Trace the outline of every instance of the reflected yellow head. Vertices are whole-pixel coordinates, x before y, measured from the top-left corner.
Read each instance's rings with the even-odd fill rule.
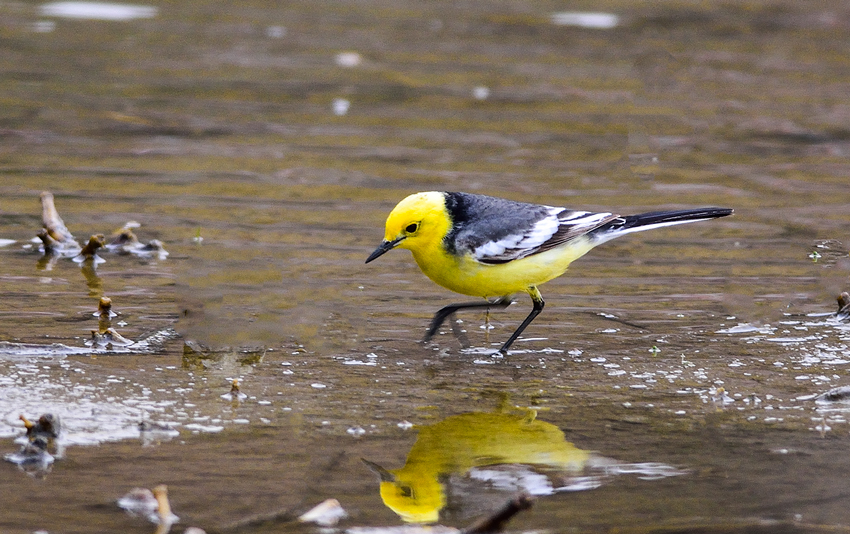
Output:
[[[446,504],[445,495],[441,484],[434,475],[431,468],[427,464],[423,464],[417,467],[408,465],[401,469],[390,471],[373,462],[361,459],[380,479],[380,494],[385,505],[398,514],[405,522],[414,523],[433,523],[439,520],[439,513]]]
[[[380,494],[385,505],[399,515],[402,520],[409,523],[436,523],[439,519],[439,513],[446,505],[444,491],[440,483],[428,473],[423,473],[425,477],[409,477],[398,478],[391,482],[380,482]],[[397,469],[395,475],[400,474]]]

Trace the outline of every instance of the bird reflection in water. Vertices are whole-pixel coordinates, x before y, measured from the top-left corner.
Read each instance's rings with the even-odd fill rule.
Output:
[[[601,485],[606,477],[619,474],[633,474],[649,479],[685,474],[683,470],[657,463],[624,464],[575,447],[557,426],[537,419],[535,410],[526,409],[502,413],[467,413],[449,417],[433,425],[419,427],[419,434],[402,468],[390,470],[368,460],[362,460],[380,479],[380,493],[383,503],[408,523],[434,523],[442,516],[460,520],[495,510],[504,503],[507,494],[522,492],[535,496],[543,496],[561,492],[592,489]]]

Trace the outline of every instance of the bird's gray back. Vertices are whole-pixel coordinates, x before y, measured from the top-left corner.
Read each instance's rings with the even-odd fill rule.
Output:
[[[551,215],[551,207],[520,202],[489,196],[458,192],[447,192],[446,197],[446,207],[452,222],[452,226],[444,241],[446,248],[451,252],[465,253],[473,250],[491,241],[498,241],[511,236],[526,234],[536,222]]]

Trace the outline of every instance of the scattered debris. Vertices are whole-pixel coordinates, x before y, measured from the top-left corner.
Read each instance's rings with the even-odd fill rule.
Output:
[[[238,380],[234,379],[231,383],[231,388],[230,392],[225,394],[221,395],[221,399],[222,398],[229,401],[234,401],[238,402],[247,398],[247,394],[241,392],[240,389]]]
[[[81,248],[76,242],[71,242],[74,246],[72,247],[67,247],[61,243],[52,238],[47,229],[43,229],[36,235],[43,242],[43,250],[45,254],[58,255],[65,253],[70,256],[74,256],[80,252]],[[66,252],[69,248],[72,250]]]
[[[342,507],[337,499],[327,499],[307,512],[298,517],[299,522],[305,522],[314,523],[320,526],[327,527],[335,526],[340,520],[348,516],[348,515]]]
[[[163,442],[168,441],[180,435],[179,431],[166,424],[158,423],[148,421],[144,421],[138,424],[142,446],[148,447]]]
[[[158,503],[151,490],[144,488],[135,488],[117,500],[117,505],[131,516],[140,516],[154,523],[158,523]]]
[[[86,341],[86,345],[92,347],[104,348],[107,350],[111,350],[116,346],[126,346],[133,345],[135,342],[124,337],[113,328],[110,327],[101,332],[97,330],[92,330],[90,340]]]
[[[30,422],[22,413],[18,418],[23,422],[26,429],[26,435],[28,439],[33,440],[40,437],[47,439],[58,439],[61,432],[61,423],[58,417],[50,413],[40,416],[36,423]]]
[[[129,514],[133,516],[140,516],[153,523],[163,525],[171,525],[179,521],[179,517],[172,513],[168,498],[167,485],[158,485],[152,490],[144,488],[134,488],[128,493],[117,500],[117,505]]]
[[[98,306],[98,311],[93,314],[93,316],[109,319],[120,315],[112,310],[112,300],[108,297],[104,297],[106,296],[100,298]]]
[[[138,239],[133,232],[133,229],[141,227],[141,224],[136,221],[129,221],[120,228],[111,234],[112,240],[107,246],[110,250],[123,247],[130,245],[131,248],[140,245]]]
[[[111,242],[106,246],[108,250],[121,254],[132,254],[140,256],[155,256],[159,259],[165,259],[169,253],[165,250],[161,241],[155,239],[150,241],[146,244],[141,243],[138,238],[133,232],[132,228],[138,228],[142,225],[135,221],[129,221],[120,229],[114,234],[115,236]]]
[[[71,346],[59,343],[44,344],[36,343],[20,343],[0,341],[0,350],[5,358],[56,357],[85,354],[114,353],[129,353],[140,354],[157,352],[162,350],[164,345],[169,341],[180,338],[179,334],[172,328],[164,328],[141,338],[127,346],[108,343],[104,345],[91,344],[85,347]]]
[[[90,262],[94,265],[106,262],[105,260],[96,254],[98,249],[105,247],[105,237],[101,234],[91,236],[86,246],[82,248],[78,255],[73,258],[74,262],[79,263]]]
[[[41,192],[42,216],[42,220],[44,229],[47,236],[54,245],[61,248],[67,247],[79,249],[81,248],[66,226],[55,207],[54,200],[54,196],[48,191]]]
[[[148,421],[144,421],[139,423],[139,428],[140,432],[177,432],[173,428],[165,424],[152,422]]]
[[[173,514],[171,510],[170,503],[168,499],[168,491],[166,485],[158,485],[153,490],[153,494],[158,504],[158,522],[161,524],[172,524],[179,521],[179,517]]]
[[[136,235],[129,228],[124,230],[110,243],[106,247],[111,251],[126,254],[133,253],[131,252],[144,246],[138,239]]]
[[[19,451],[4,455],[4,460],[17,465],[23,470],[30,474],[41,476],[45,475],[50,469],[54,461],[54,457],[47,451],[48,445],[48,440],[43,437],[38,437],[32,440],[28,440]]]
[[[140,256],[151,257],[155,256],[157,259],[162,260],[166,258],[169,254],[165,249],[161,241],[155,239],[148,242],[148,244],[143,246],[135,251],[135,254]]]
[[[45,190],[41,195],[43,229],[36,235],[42,242],[43,255],[36,266],[41,270],[51,270],[58,260],[63,257],[73,257],[80,253],[81,248],[65,225],[55,208],[53,195]]]
[[[103,296],[99,300],[98,311],[93,314],[94,316],[98,317],[98,334],[104,334],[112,327],[111,322],[112,318],[118,316],[118,314],[112,310],[112,300],[108,297]]]
[[[842,292],[837,298],[837,301],[839,309],[836,314],[836,318],[841,321],[850,321],[850,293],[846,292]]]
[[[92,314],[98,318],[98,330],[91,330],[91,338],[85,344],[93,348],[103,348],[111,352],[116,346],[125,347],[135,344],[135,342],[126,338],[117,332],[112,326],[111,319],[119,315],[112,310],[112,300],[108,297],[103,296],[99,300],[98,311]]]
[[[96,254],[101,247],[110,252],[121,254],[131,254],[143,257],[154,257],[163,261],[169,254],[161,241],[154,239],[143,245],[132,230],[141,226],[137,221],[130,221],[114,233],[112,241],[108,244],[102,234],[92,235],[85,246],[81,247],[64,223],[55,206],[53,194],[45,190],[41,195],[43,229],[36,235],[42,241],[44,257],[39,261],[39,269],[50,271],[60,257],[71,257],[78,263],[90,262],[96,265],[106,261]]]
[[[48,447],[53,443],[57,457],[61,457],[64,449],[58,441],[61,434],[61,424],[58,417],[48,413],[40,416],[37,422],[30,421],[22,413],[19,417],[26,429],[26,441],[19,451],[5,455],[4,460],[17,465],[23,470],[34,476],[43,476],[49,472],[55,459],[54,455],[48,453]]]
[[[850,386],[841,386],[829,390],[815,397],[815,401],[819,403],[834,403],[839,402],[846,403],[850,402]]]
[[[728,404],[735,402],[735,399],[729,396],[726,391],[724,387],[717,387],[710,391],[712,401],[717,408],[720,409],[724,407]]]

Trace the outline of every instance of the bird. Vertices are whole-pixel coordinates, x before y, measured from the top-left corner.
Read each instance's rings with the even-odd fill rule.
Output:
[[[380,479],[380,493],[383,503],[409,523],[435,523],[443,510],[464,513],[481,506],[494,496],[493,490],[508,489],[514,493],[519,489],[534,491],[536,495],[546,495],[560,490],[555,488],[573,485],[589,471],[596,456],[589,451],[580,449],[566,440],[564,432],[553,424],[536,419],[537,411],[530,409],[499,411],[495,413],[483,412],[461,413],[432,424],[419,426],[416,441],[409,452],[403,468],[390,470],[366,459],[360,458]],[[469,473],[482,468],[498,469],[500,484],[492,485],[492,480],[477,480]],[[463,503],[470,504],[477,502],[479,506],[458,506]],[[602,469],[613,467],[617,462],[611,462]]]
[[[626,216],[605,212],[595,212],[522,202],[484,195],[461,192],[428,191],[412,194],[400,201],[386,219],[384,239],[366,260],[367,264],[395,248],[409,249],[422,272],[438,285],[463,295],[483,297],[483,301],[457,303],[443,307],[434,315],[423,341],[429,341],[447,317],[462,309],[505,307],[513,304],[513,294],[526,292],[532,300],[532,310],[498,351],[502,356],[545,307],[538,286],[564,274],[570,264],[598,245],[629,233],[685,223],[707,220],[732,215],[733,209],[710,207],[668,211],[658,211]]]

